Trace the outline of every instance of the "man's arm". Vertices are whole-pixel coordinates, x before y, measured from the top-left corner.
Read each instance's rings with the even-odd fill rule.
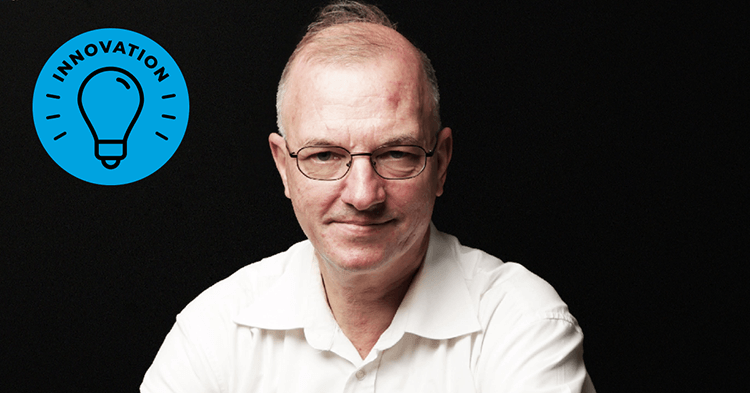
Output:
[[[140,389],[141,393],[207,393],[220,392],[219,384],[214,373],[216,366],[216,359],[212,359],[198,346],[191,339],[189,333],[183,326],[179,318],[167,336],[152,364],[146,373]]]
[[[525,326],[518,326],[510,332],[490,331],[483,343],[482,356],[478,364],[480,392],[551,392],[596,393],[587,372],[583,360],[582,333],[573,320],[551,316]]]
[[[479,392],[537,392],[596,393],[583,362],[583,333],[577,322],[552,286],[520,265],[506,262],[496,273],[497,277],[491,288],[482,294],[479,309],[479,317],[484,328],[482,336],[479,340],[478,357],[475,364],[476,385]]]

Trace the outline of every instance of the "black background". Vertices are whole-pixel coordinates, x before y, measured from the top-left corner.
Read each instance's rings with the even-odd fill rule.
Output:
[[[503,259],[520,262],[553,284],[585,330],[585,362],[599,391],[741,391],[748,386],[747,298],[744,245],[748,242],[747,195],[738,191],[749,182],[746,168],[748,117],[748,15],[721,4],[605,2],[474,2],[439,6],[427,1],[380,1],[383,10],[399,24],[399,31],[427,53],[436,68],[442,96],[443,122],[454,129],[454,154],[444,196],[438,199],[434,219],[438,228]],[[6,1],[0,2],[0,115],[0,173],[2,289],[0,352],[3,392],[135,391],[177,313],[201,291],[247,264],[283,250],[303,238],[267,148],[267,135],[275,130],[275,91],[281,70],[321,1]],[[72,177],[54,163],[36,137],[31,108],[33,89],[42,66],[57,48],[80,33],[103,27],[125,28],[146,35],[166,49],[180,66],[190,91],[190,120],[183,142],[171,160],[152,176],[127,186],[95,186]]]

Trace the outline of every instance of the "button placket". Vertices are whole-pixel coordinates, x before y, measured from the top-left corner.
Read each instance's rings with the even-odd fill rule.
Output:
[[[362,393],[366,392],[373,393],[375,390],[375,385],[379,366],[382,359],[382,351],[373,349],[363,363],[355,367],[349,377],[345,388],[344,393]]]

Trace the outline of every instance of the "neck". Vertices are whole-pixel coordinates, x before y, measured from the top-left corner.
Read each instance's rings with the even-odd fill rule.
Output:
[[[419,247],[419,252],[407,260],[389,264],[385,271],[352,272],[331,268],[320,255],[316,255],[319,262],[322,279],[329,306],[336,320],[343,332],[359,352],[360,356],[364,359],[384,332],[390,325],[415,276],[423,262],[429,237],[426,235],[423,247]]]

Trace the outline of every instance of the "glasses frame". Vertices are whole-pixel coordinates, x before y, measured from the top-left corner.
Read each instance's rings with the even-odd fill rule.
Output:
[[[322,145],[318,146],[314,145],[309,146],[305,146],[292,153],[288,145],[286,147],[290,157],[295,159],[298,170],[306,177],[312,180],[321,181],[336,181],[342,179],[349,173],[355,156],[366,156],[370,157],[369,161],[375,173],[380,177],[386,180],[406,180],[414,178],[420,175],[426,167],[427,159],[433,156],[436,150],[439,138],[436,138],[435,146],[430,151],[426,151],[422,146],[416,145],[398,145],[384,146],[368,153],[352,153],[347,149],[340,146],[330,145]],[[380,174],[371,158],[375,151],[384,148],[396,148],[399,147],[417,147],[425,153],[425,159],[422,168],[415,174],[411,176],[402,178],[392,178],[386,177]],[[313,148],[311,147],[326,148],[338,148],[347,152],[350,157],[349,161],[346,165],[347,169],[341,176],[333,179],[321,179],[308,176],[300,167],[298,156],[299,152],[306,148]]]

